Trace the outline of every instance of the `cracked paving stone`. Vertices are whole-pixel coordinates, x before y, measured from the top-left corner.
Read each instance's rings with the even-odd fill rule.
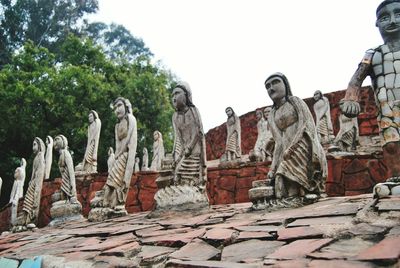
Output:
[[[395,260],[399,258],[400,256],[400,236],[395,236],[393,237],[388,237],[384,239],[375,245],[365,250],[364,250],[357,255],[356,259],[361,260]]]
[[[333,239],[328,238],[326,239],[309,239],[297,240],[287,245],[281,247],[271,254],[267,256],[267,258],[278,259],[293,259],[305,257],[306,255],[315,251],[325,246],[333,241]]]
[[[304,239],[305,238],[321,238],[323,234],[322,231],[311,227],[304,226],[304,227],[283,228],[278,230],[278,236],[277,240],[281,241],[284,240]]]
[[[246,259],[253,258],[262,258],[273,252],[278,248],[284,245],[286,242],[274,241],[265,241],[254,239],[230,245],[223,248],[221,256],[221,261],[240,262]]]
[[[363,240],[362,238],[357,237],[354,238],[336,241],[331,244],[327,246],[322,248],[320,251],[307,254],[308,257],[319,259],[347,259],[352,258],[352,259],[362,251],[370,247],[375,244],[372,242],[367,240]]]
[[[235,232],[235,230],[230,229],[218,228],[214,228],[209,230],[203,235],[203,238],[211,240],[221,241],[229,241],[232,237],[232,236]]]
[[[171,258],[185,260],[197,261],[204,260],[208,260],[213,258],[217,255],[220,254],[220,250],[219,250],[205,242],[200,239],[195,239],[170,255],[169,257]]]

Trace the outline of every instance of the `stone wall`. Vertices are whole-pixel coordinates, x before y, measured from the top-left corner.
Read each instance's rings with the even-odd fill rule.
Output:
[[[351,156],[345,156],[339,159],[328,157],[328,169],[329,174],[326,184],[326,191],[329,196],[354,195],[367,193],[371,193],[374,185],[385,180],[387,169],[383,164],[380,155],[353,155]],[[234,203],[249,202],[248,191],[252,186],[252,181],[265,179],[269,170],[267,166],[271,163],[255,163],[249,162],[238,167],[232,168],[209,167],[208,172],[208,177],[207,188],[210,204],[229,204]],[[154,195],[157,191],[157,187],[155,183],[158,173],[154,172],[140,172],[133,175],[126,205],[128,213],[132,213],[151,210],[154,205]],[[95,196],[95,192],[101,189],[106,182],[107,174],[100,174],[94,177],[92,181],[77,181],[77,188],[78,198],[83,207],[83,213],[86,218],[90,209],[90,200]],[[57,179],[54,181],[47,181],[43,184],[41,203],[41,208],[38,226],[42,227],[48,224],[50,219],[51,195],[60,188],[61,180]],[[11,207],[7,205],[0,210],[0,232],[9,229],[9,223]],[[20,200],[20,208],[22,205],[23,200]]]
[[[376,119],[377,110],[373,93],[370,87],[364,87],[360,93],[360,98],[361,112],[358,117],[360,132],[360,136],[365,136],[378,135],[379,131]],[[226,126],[225,123],[208,131],[206,135],[206,151],[208,160],[212,160],[219,159],[225,150],[226,135]],[[253,148],[257,138],[257,122],[255,114],[255,111],[252,111],[240,116],[241,124],[241,135],[242,139],[241,144],[243,154],[248,154]],[[335,136],[339,130],[339,121],[338,119],[340,114],[339,101],[345,96],[345,91],[344,90],[323,94],[329,99],[331,110],[331,116]],[[314,102],[313,98],[308,98],[303,100],[305,101],[314,117],[313,106]],[[263,109],[266,107],[258,108],[259,109]]]

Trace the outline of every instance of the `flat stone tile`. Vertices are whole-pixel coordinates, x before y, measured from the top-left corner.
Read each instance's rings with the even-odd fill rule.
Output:
[[[350,233],[356,236],[369,235],[378,235],[384,233],[387,229],[386,227],[376,226],[371,225],[366,223],[360,223],[358,224],[357,224],[348,231]]]
[[[305,226],[303,227],[283,228],[278,230],[278,236],[277,240],[283,241],[284,240],[304,239],[305,238],[321,238],[323,234],[321,230],[311,227]]]
[[[150,231],[150,229],[145,229],[148,231],[142,232],[137,232],[137,234],[140,233],[140,236],[144,238],[157,236],[170,235],[174,234],[185,233],[193,230],[192,228],[188,227],[181,227],[183,228],[165,229],[154,229],[154,231]]]
[[[275,219],[269,220],[271,219],[264,219],[266,220],[261,220],[257,221],[251,225],[278,225],[278,226],[283,224],[284,220],[282,219]]]
[[[377,267],[371,263],[360,262],[358,261],[337,260],[312,260],[309,264],[308,268],[322,268],[320,267],[327,268],[339,268],[337,267],[344,268],[368,268]]]
[[[377,207],[379,211],[400,211],[400,199],[396,200],[391,199],[387,200],[383,199],[375,206]]]
[[[135,238],[130,234],[124,234],[126,235],[115,236],[107,238],[106,240],[99,243],[95,243],[91,245],[87,245],[82,247],[78,247],[75,251],[103,251],[123,245],[134,241]]]
[[[156,231],[160,230],[164,230],[164,227],[157,225],[158,226],[142,229],[135,231],[136,236],[141,237],[145,237],[152,236],[151,234]]]
[[[104,267],[117,267],[122,268],[135,267],[139,267],[139,263],[138,260],[133,260],[127,259],[123,257],[107,256],[98,256],[93,260],[97,262],[94,265],[94,267],[101,267],[101,263],[103,263],[107,265]]]
[[[223,223],[219,224],[212,225],[206,226],[204,227],[208,229],[217,228],[236,228],[234,227],[249,225],[255,222],[256,221],[250,220],[240,220],[236,221],[227,221]]]
[[[253,258],[262,258],[273,252],[278,248],[284,245],[286,242],[274,241],[263,241],[255,239],[250,240],[230,245],[223,248],[221,256],[221,261],[240,262],[246,259]]]
[[[167,260],[166,267],[183,268],[260,268],[260,264],[252,264],[236,263],[221,261],[186,261],[173,259],[168,261]]]
[[[274,260],[268,259],[264,260],[264,265],[268,265],[265,267],[278,268],[308,268],[308,265],[310,261],[309,259],[305,259],[299,258],[300,259],[290,260]]]
[[[291,243],[287,245],[281,247],[277,250],[271,254],[267,256],[267,258],[280,259],[293,259],[305,257],[306,255],[311,253],[319,249],[333,241],[333,239],[328,238],[326,239],[308,239],[298,240]]]
[[[400,236],[394,236],[392,237],[388,237],[381,241],[377,244],[365,250],[364,250],[357,255],[356,259],[361,260],[395,260],[399,258],[400,256]]]
[[[117,230],[109,234],[111,235],[115,235],[127,233],[132,232],[143,229],[159,226],[156,224],[148,224],[150,225],[142,224],[135,224],[133,225],[124,225],[122,226]]]
[[[214,228],[209,230],[204,234],[203,238],[211,240],[224,241],[226,241],[231,240],[232,236],[235,231],[236,230],[221,228]]]
[[[176,249],[176,248],[157,246],[142,246],[141,252],[138,255],[138,257],[143,258],[141,259],[148,260],[157,257],[161,255],[169,254],[175,251]]]
[[[400,225],[398,226],[396,226],[392,228],[391,229],[387,235],[388,236],[400,236]]]
[[[224,219],[229,218],[235,215],[238,212],[232,211],[230,212],[223,212],[214,214],[210,216],[210,219],[217,218],[222,218]]]
[[[271,225],[244,225],[242,226],[237,226],[233,228],[239,231],[258,232],[276,232],[283,227]]]
[[[319,259],[352,259],[362,251],[374,245],[374,243],[368,240],[363,239],[358,237],[336,241],[327,246],[323,247],[320,251],[307,254],[308,257]]]
[[[311,218],[297,219],[293,222],[292,222],[286,226],[289,227],[310,226],[321,225],[326,225],[339,224],[350,223],[354,217],[350,216],[334,216],[332,217],[323,217]]]
[[[208,244],[207,243],[200,239],[195,239],[170,255],[169,257],[171,258],[185,260],[199,261],[202,260],[208,260],[216,256],[216,255],[220,254],[220,250]]]
[[[207,219],[203,221],[198,223],[197,225],[199,226],[208,225],[212,225],[222,223],[224,222],[224,219],[222,218],[211,218]]]
[[[175,234],[170,234],[166,235],[143,238],[140,239],[143,244],[148,244],[160,246],[183,246],[183,245],[188,243],[194,239],[194,238],[198,238],[204,235],[205,231],[205,229],[196,229],[198,230],[193,230],[188,232]]]
[[[78,252],[73,252],[62,254],[57,255],[57,256],[64,257],[66,262],[74,261],[79,260],[88,260],[93,259],[101,253],[100,251],[87,251],[83,252],[77,251]]]
[[[114,256],[123,256],[128,257],[132,256],[140,251],[141,247],[141,245],[136,241],[132,242],[130,242],[126,244],[109,249],[105,251],[103,251],[101,255]]]
[[[212,215],[210,214],[201,214],[203,215],[193,216],[195,217],[188,215],[181,217],[180,218],[178,214],[175,218],[164,220],[159,221],[159,224],[163,226],[195,226],[199,223],[204,221],[210,217]]]
[[[255,232],[244,231],[240,232],[238,237],[236,238],[238,241],[254,239],[268,240],[272,240],[275,236],[272,235],[268,232]]]

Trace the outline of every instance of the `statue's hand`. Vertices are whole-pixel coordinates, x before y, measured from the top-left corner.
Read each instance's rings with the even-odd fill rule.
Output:
[[[343,114],[348,117],[351,118],[357,117],[357,116],[360,112],[360,105],[358,102],[350,100],[345,100],[344,102],[343,100],[340,106],[340,107]]]
[[[267,175],[267,179],[268,179],[272,180],[275,176],[275,172],[272,170],[270,170]]]

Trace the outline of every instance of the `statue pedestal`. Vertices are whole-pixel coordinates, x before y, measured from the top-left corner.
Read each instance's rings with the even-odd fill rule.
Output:
[[[50,211],[51,218],[53,219],[49,224],[49,226],[54,226],[59,225],[65,222],[71,221],[80,220],[84,219],[82,215],[81,216],[82,210],[82,205],[78,202],[74,203],[70,203],[70,202],[65,200],[61,200],[53,203],[51,208]]]
[[[120,217],[128,215],[128,213],[125,208],[116,210],[118,209],[106,208],[98,207],[96,208],[92,208],[90,212],[89,211],[88,220],[91,221],[102,221],[113,218]]]
[[[265,209],[265,208],[270,206],[270,201],[274,196],[274,188],[271,186],[269,186],[270,181],[268,180],[258,180],[252,182],[252,186],[253,188],[249,190],[249,198],[250,200],[253,204],[252,208],[256,210]]]

